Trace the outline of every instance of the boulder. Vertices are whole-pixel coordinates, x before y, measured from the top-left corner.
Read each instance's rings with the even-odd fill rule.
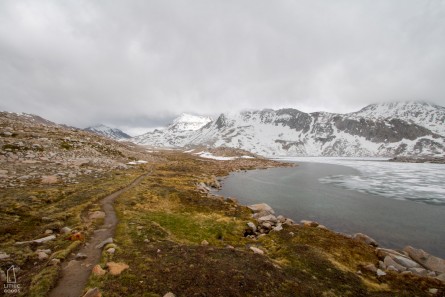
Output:
[[[412,259],[421,265],[429,270],[438,272],[443,273],[445,273],[445,260],[431,255],[427,253],[421,249],[416,249],[410,246],[405,246],[404,250],[409,256]]]
[[[100,276],[107,274],[105,273],[107,272],[103,269],[102,268],[99,264],[98,264],[94,266],[92,270],[93,275]]]
[[[376,248],[376,250],[375,250],[377,255],[380,259],[384,259],[388,255],[392,257],[393,256],[404,256],[406,255],[402,254],[401,253],[391,249],[380,248]]]
[[[116,250],[116,249],[112,247],[107,249],[107,253],[112,254],[114,254]]]
[[[272,214],[276,213],[274,211],[268,204],[264,203],[259,203],[261,204],[256,204],[248,206],[248,208],[255,212],[267,211],[268,212],[271,214]]]
[[[41,181],[42,184],[54,184],[59,182],[59,180],[57,176],[56,175],[52,175],[50,176],[42,176]]]
[[[72,230],[72,229],[68,227],[64,227],[60,229],[60,233],[63,234],[69,234]]]
[[[102,295],[98,288],[91,288],[93,289],[89,289],[83,296],[84,297],[102,297]]]
[[[90,213],[89,214],[89,219],[92,220],[105,218],[105,212],[101,211],[95,211]]]
[[[380,269],[377,269],[376,274],[378,277],[383,276],[387,275],[386,274],[385,272]]]
[[[280,223],[278,223],[276,227],[272,228],[274,229],[272,230],[277,232],[283,230],[282,224]]]
[[[128,265],[124,263],[109,262],[106,264],[111,275],[117,275],[121,274],[124,270],[128,269],[130,267]]]
[[[439,275],[435,278],[437,279],[444,283],[445,285],[445,273],[443,273]]]
[[[250,229],[254,232],[258,231],[257,230],[257,229],[256,225],[252,222],[248,222],[247,224]]]
[[[49,258],[48,254],[44,253],[46,252],[41,251],[40,250],[37,254],[39,260],[44,261],[42,260],[47,260]]]
[[[373,264],[370,264],[363,266],[363,269],[367,271],[369,271],[373,273],[376,273],[377,271],[377,267]]]
[[[300,222],[303,226],[308,227],[316,227],[320,224],[318,222],[307,220],[301,220]]]
[[[422,268],[409,268],[409,272],[410,271],[414,274],[419,276],[426,277],[428,273],[428,271],[426,269]]]
[[[401,272],[406,270],[406,267],[405,267],[394,261],[391,257],[392,256],[386,256],[383,262],[386,267],[392,266],[397,269],[397,271]]]
[[[264,250],[263,252],[261,249],[254,247],[250,247],[250,251],[251,250],[256,254],[264,255],[262,254],[264,254]]]
[[[261,226],[266,229],[269,230],[273,227],[272,226],[269,222],[265,221],[267,222],[263,222]]]
[[[109,237],[111,238],[108,238],[103,241],[96,246],[96,248],[100,248],[99,249],[103,247],[107,244],[109,243],[113,243],[113,238]]]
[[[276,223],[277,222],[277,218],[273,215],[271,214],[269,215],[260,217],[259,219],[258,217],[258,221],[259,223],[268,222]]]
[[[393,260],[399,264],[407,268],[420,268],[421,266],[419,264],[412,260],[406,257],[400,256],[393,256]]]
[[[6,252],[0,252],[0,260],[7,259],[11,256],[10,255],[5,253]]]
[[[367,235],[361,233],[357,233],[352,236],[353,241],[354,240],[359,241],[367,244],[373,246],[377,247],[378,245],[376,241],[372,238]]]

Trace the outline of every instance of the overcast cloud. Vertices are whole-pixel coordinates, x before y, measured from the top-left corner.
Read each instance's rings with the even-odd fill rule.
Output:
[[[105,123],[124,128],[162,126],[181,112],[216,115],[222,112],[249,109],[292,107],[307,111],[325,110],[335,112],[354,111],[370,103],[399,100],[424,100],[445,106],[445,1],[396,0],[388,1],[293,1],[243,0],[199,1],[113,1],[109,0],[81,1],[38,1],[2,0],[0,6],[0,110],[19,111],[35,113],[54,121],[82,127],[96,123]]]

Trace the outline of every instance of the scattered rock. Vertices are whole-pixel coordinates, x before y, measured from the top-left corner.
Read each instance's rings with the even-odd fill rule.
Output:
[[[102,270],[102,267],[98,264],[94,266],[92,270],[93,275],[100,276],[102,276],[106,274],[106,272],[103,268]]]
[[[386,267],[387,267],[391,266],[397,269],[397,271],[401,272],[406,270],[406,267],[405,267],[394,261],[391,257],[392,256],[386,256],[383,262]]]
[[[385,272],[380,269],[377,269],[376,274],[378,277],[383,276],[387,275],[386,274]]]
[[[56,258],[52,258],[54,259],[51,259],[50,263],[52,264],[50,265],[56,266],[60,264],[61,262],[61,260]]]
[[[352,236],[352,239],[365,243],[369,245],[377,247],[378,245],[376,241],[372,238],[367,235],[361,233],[357,233]]]
[[[113,238],[109,237],[111,238],[108,238],[103,241],[96,246],[96,248],[101,249],[99,248],[103,248],[106,244],[111,243],[113,243]]]
[[[0,252],[0,260],[9,258],[10,256],[11,255],[4,253],[6,252]]]
[[[57,176],[56,175],[52,175],[50,176],[42,176],[41,181],[42,184],[54,184],[59,182],[59,180]]]
[[[428,273],[428,271],[426,269],[422,268],[409,268],[409,272],[410,271],[414,274],[419,276],[426,277]]]
[[[250,229],[254,232],[258,231],[257,230],[257,229],[256,225],[252,222],[248,222],[247,224]]]
[[[274,229],[272,230],[277,232],[283,230],[282,224],[280,223],[278,223],[276,227],[272,228]]]
[[[82,260],[87,258],[87,255],[83,253],[77,253],[75,257],[76,260]]]
[[[377,256],[381,259],[384,259],[387,255],[391,256],[391,259],[394,256],[406,256],[394,250],[390,249],[380,248],[376,248],[376,252]]]
[[[171,292],[169,292],[167,293],[162,297],[176,297],[176,295]]]
[[[255,212],[267,211],[268,213],[272,214],[276,213],[274,211],[268,204],[264,203],[259,203],[261,204],[254,204],[247,207]]]
[[[136,228],[137,230],[141,230],[145,227],[141,226],[137,226]]]
[[[89,218],[90,220],[101,219],[105,218],[105,212],[101,211],[94,211],[89,214]]]
[[[146,238],[147,239],[144,239],[145,244],[146,243],[149,243],[150,241],[150,240]]]
[[[270,214],[269,215],[260,217],[259,219],[258,217],[258,222],[260,223],[267,222],[265,221],[270,222],[276,223],[277,222],[277,218],[274,215]]]
[[[318,222],[307,220],[301,220],[300,223],[307,227],[316,227],[320,224]]]
[[[106,264],[111,275],[117,275],[121,274],[124,270],[128,269],[130,267],[128,265],[124,263],[109,262]]]
[[[6,282],[7,280],[7,276],[5,272],[1,269],[0,270],[0,279],[2,282]]]
[[[416,249],[410,246],[405,246],[404,250],[409,256],[409,257],[429,270],[436,271],[436,272],[445,273],[445,260],[431,255],[427,253],[421,249]]]
[[[438,293],[438,289],[434,288],[431,288],[427,291],[431,294],[434,295]]]
[[[403,266],[407,268],[420,268],[421,266],[419,264],[412,260],[407,258],[408,257],[398,256],[394,256],[393,259],[394,261]]]
[[[108,248],[107,251],[107,253],[112,254],[114,254],[116,250],[115,248]]]
[[[89,289],[83,296],[84,297],[102,297],[102,295],[98,288],[91,288],[93,289]]]
[[[443,282],[444,284],[445,282],[445,273],[443,273],[439,275],[435,278]]]
[[[38,258],[40,261],[47,260],[49,258],[48,254],[44,253],[46,252],[40,251],[38,252],[37,253]]]
[[[202,246],[206,246],[209,245],[209,244],[207,240],[203,240],[201,243]]]
[[[46,229],[48,230],[45,230],[45,234],[52,234],[53,232],[54,231],[50,229]]]
[[[60,229],[60,233],[63,234],[67,234],[71,233],[72,229],[68,227],[64,227]]]
[[[264,255],[262,254],[264,254],[264,250],[263,252],[261,249],[254,247],[250,247],[250,251],[251,250],[256,254]]]
[[[363,265],[363,269],[367,271],[369,271],[373,273],[376,273],[377,271],[377,269],[375,265],[373,264],[369,264],[364,266]]]

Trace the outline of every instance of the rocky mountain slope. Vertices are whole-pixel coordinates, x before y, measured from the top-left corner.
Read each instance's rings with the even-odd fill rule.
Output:
[[[445,134],[444,130],[445,108],[427,103],[416,102],[402,103],[372,104],[357,112],[345,114],[341,114],[322,112],[306,113],[293,109],[250,111],[231,114],[222,114],[214,121],[208,123],[198,130],[176,131],[169,128],[148,133],[133,139],[137,143],[155,146],[176,147],[188,147],[196,145],[204,145],[212,147],[226,146],[247,150],[261,155],[270,156],[381,156],[387,157],[400,155],[405,156],[413,155],[438,156],[445,154]]]
[[[112,128],[102,124],[101,124],[93,126],[83,129],[86,131],[92,132],[115,140],[125,140],[131,138],[131,136],[116,128]]]
[[[59,183],[66,184],[77,183],[80,179],[88,177],[97,177],[111,169],[126,169],[129,161],[152,158],[136,145],[123,144],[95,134],[77,129],[56,124],[34,115],[0,112],[0,188],[23,187],[30,184],[48,184]]]

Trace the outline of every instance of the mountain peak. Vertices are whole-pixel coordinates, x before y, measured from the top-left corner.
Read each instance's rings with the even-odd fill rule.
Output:
[[[86,131],[92,132],[112,139],[117,140],[129,139],[131,136],[116,128],[112,128],[103,124],[98,124],[91,126],[84,129]]]
[[[213,120],[210,117],[206,116],[201,116],[193,115],[185,113],[182,113],[180,116],[173,120],[173,122],[169,127],[169,129],[172,129],[180,131],[194,131],[198,130]]]

